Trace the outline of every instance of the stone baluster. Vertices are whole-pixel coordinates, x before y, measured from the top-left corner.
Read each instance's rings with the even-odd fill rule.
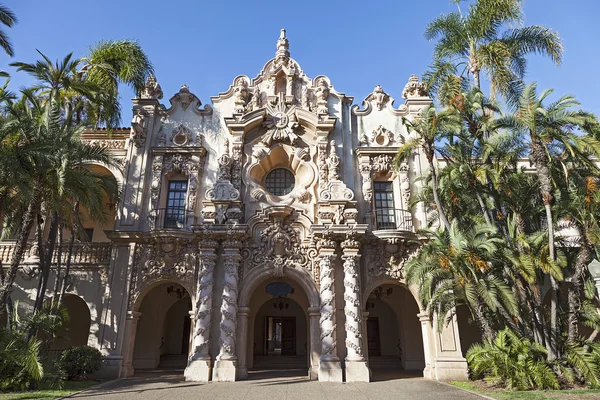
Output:
[[[199,263],[197,283],[194,323],[193,346],[193,353],[189,360],[188,365],[184,374],[187,381],[209,381],[211,376],[211,358],[209,352],[212,321],[213,281],[213,275],[216,262],[216,258],[215,250],[217,243],[211,240],[202,240],[199,251]]]
[[[326,239],[321,239],[319,254],[321,311],[320,323],[321,333],[320,337],[321,341],[321,351],[319,371],[318,376],[320,381],[333,381],[342,382],[342,375],[341,364],[337,354],[336,335],[336,323],[335,287],[334,268],[336,260],[335,250],[336,242]]]
[[[213,381],[235,381],[237,365],[236,348],[237,305],[238,289],[238,268],[241,258],[240,252],[241,242],[237,240],[225,240],[223,243],[223,255],[222,255],[224,275],[222,297],[219,346],[220,348],[219,354],[216,359],[215,367],[213,371]]]
[[[343,255],[344,287],[344,303],[346,343],[347,354],[345,366],[346,370],[346,382],[358,381],[369,382],[369,370],[363,353],[362,344],[362,314],[360,298],[361,291],[358,276],[358,268],[360,260],[359,249],[359,242],[352,239],[348,239],[342,242]]]

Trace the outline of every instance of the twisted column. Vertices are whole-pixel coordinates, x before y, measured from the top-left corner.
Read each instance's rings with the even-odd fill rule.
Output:
[[[336,312],[335,289],[335,263],[337,258],[335,254],[337,243],[329,239],[320,239],[317,245],[319,252],[320,280],[320,291],[321,303],[319,324],[320,322],[320,331],[321,349],[320,362],[318,375],[319,381],[327,381],[342,382],[342,372],[340,360],[337,354],[336,331]]]
[[[362,346],[362,312],[360,298],[360,287],[358,266],[360,261],[359,248],[359,242],[352,239],[347,239],[341,243],[343,251],[344,291],[344,304],[346,344],[347,353],[345,366],[346,370],[346,382],[361,381],[368,382],[370,374],[364,356]]]
[[[321,333],[320,337],[321,341],[321,360],[326,361],[332,360],[337,361],[336,346],[335,331],[336,327],[335,318],[335,300],[334,273],[333,264],[335,260],[336,256],[332,254],[321,256],[319,261],[320,269],[321,316],[320,319]]]
[[[220,322],[219,353],[216,359],[215,368],[213,372],[213,381],[235,381],[237,368],[236,345],[237,308],[238,288],[238,268],[241,258],[240,252],[241,242],[237,240],[227,240],[223,242],[223,256],[222,254],[224,276],[223,278],[222,301],[220,310],[221,318]]]
[[[193,353],[188,362],[188,365],[184,373],[186,380],[191,381],[209,381],[211,376],[211,367],[210,346],[212,319],[213,278],[216,261],[215,249],[217,245],[216,241],[208,240],[203,240],[200,244],[198,273],[197,280],[193,338]]]

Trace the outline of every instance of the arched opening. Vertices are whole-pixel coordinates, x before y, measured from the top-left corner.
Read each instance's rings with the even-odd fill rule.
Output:
[[[263,373],[306,376],[310,360],[310,332],[308,315],[309,301],[302,287],[296,282],[288,278],[272,278],[260,283],[253,292],[249,304],[250,311],[248,320],[247,357],[247,366],[249,370],[249,377],[259,376]]]
[[[66,308],[69,318],[57,332],[57,336],[52,342],[49,350],[60,352],[74,347],[85,346],[88,344],[88,340],[91,322],[90,311],[85,301],[79,296],[71,294],[65,294],[62,300],[62,305]]]
[[[132,363],[134,370],[150,370],[154,369],[183,371],[186,366],[190,350],[191,332],[191,324],[190,313],[192,306],[189,294],[184,287],[176,283],[165,282],[151,289],[142,300],[139,309],[139,319],[137,324]]]
[[[472,317],[467,306],[461,305],[456,308],[456,314],[459,330],[462,353],[463,357],[465,357],[468,350],[473,344],[482,342],[482,334]]]
[[[383,284],[371,291],[365,302],[365,309],[368,315],[365,321],[368,353],[369,357],[369,366],[373,375],[373,380],[383,379],[391,373],[400,373],[407,371],[422,372],[425,366],[425,360],[421,326],[418,318],[419,308],[411,292],[403,286],[392,284]]]

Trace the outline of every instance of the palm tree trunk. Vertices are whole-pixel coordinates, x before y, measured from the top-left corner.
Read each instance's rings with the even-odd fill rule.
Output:
[[[568,290],[568,306],[569,310],[568,319],[568,339],[570,343],[574,343],[579,334],[578,328],[579,326],[579,322],[577,318],[577,314],[580,305],[581,289],[586,268],[592,262],[594,255],[593,246],[590,245],[583,227],[579,227],[579,231],[583,242],[576,260],[572,277]]]
[[[480,207],[482,213],[484,217],[486,222],[488,225],[492,225],[492,222],[488,213],[488,211],[484,201],[479,192],[476,189],[476,194]]]
[[[495,333],[488,321],[483,312],[483,307],[481,303],[472,308],[478,324],[482,332],[486,339],[491,340],[495,339]]]
[[[34,309],[34,313],[38,311],[42,308],[45,298],[52,262],[58,232],[59,218],[57,211],[53,211],[52,213],[49,234],[47,239],[45,248],[43,250],[44,257],[41,261],[41,287],[37,295]]]
[[[67,254],[67,258],[66,262],[65,271],[61,284],[60,294],[59,299],[59,304],[61,303],[65,293],[67,285],[67,281],[70,271],[72,255],[75,239],[77,235],[79,224],[79,201],[76,201],[74,205],[74,220],[71,232],[71,235]]]
[[[442,223],[447,230],[450,230],[450,224],[446,216],[441,204],[438,194],[438,180],[437,173],[434,166],[433,160],[433,156],[428,155],[427,157],[429,165],[432,175],[432,181],[434,201],[435,202],[439,217]]]
[[[8,271],[0,289],[0,321],[6,314],[6,310],[8,298],[9,297],[23,256],[27,247],[28,238],[34,223],[34,220],[40,208],[41,202],[41,192],[38,188],[34,188],[33,196],[22,219],[21,228]]]
[[[61,218],[61,222],[59,223],[58,238],[57,261],[55,281],[54,289],[53,291],[55,299],[56,300],[58,296],[58,292],[60,283],[60,277],[62,266],[62,257],[64,240],[63,239],[63,230],[64,226]]]

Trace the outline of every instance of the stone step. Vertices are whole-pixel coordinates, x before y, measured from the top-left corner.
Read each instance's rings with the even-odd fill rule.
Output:
[[[254,369],[302,369],[307,368],[307,356],[255,356],[254,361]]]
[[[372,368],[378,369],[378,368],[382,369],[387,368],[401,368],[402,366],[401,359],[396,356],[373,356],[369,358],[369,367]]]
[[[160,361],[158,367],[160,369],[184,369],[187,365],[187,355],[171,355],[167,354],[160,357]]]

